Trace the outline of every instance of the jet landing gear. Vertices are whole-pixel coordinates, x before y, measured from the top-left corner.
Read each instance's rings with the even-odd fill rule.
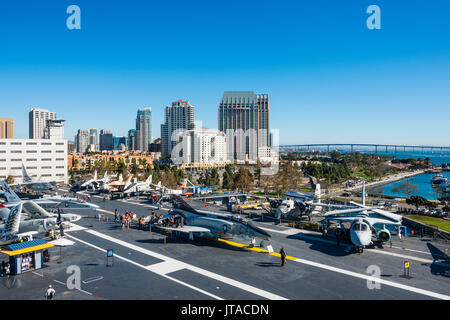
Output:
[[[356,247],[351,247],[350,249],[350,253],[355,253],[362,254],[364,250],[364,247],[362,246],[354,246]]]

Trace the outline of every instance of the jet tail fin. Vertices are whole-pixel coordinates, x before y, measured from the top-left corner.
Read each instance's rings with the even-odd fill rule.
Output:
[[[148,184],[151,184],[152,182],[152,175],[149,175],[149,176],[146,180],[145,182]]]
[[[196,210],[191,206],[183,199],[178,195],[173,194],[172,196],[178,204],[178,206],[180,209],[188,211],[194,213],[198,213],[197,210]]]
[[[29,176],[27,171],[23,163],[22,164],[22,168],[23,182],[31,182],[33,181],[30,176]]]
[[[315,186],[315,190],[314,194],[315,198],[320,199],[321,194],[321,190],[320,183],[317,183]]]
[[[187,184],[186,178],[185,181],[184,179],[180,187],[179,187],[175,190],[184,190],[182,189],[186,188]]]
[[[94,175],[93,180],[97,180],[97,171],[95,171]]]
[[[15,206],[11,209],[1,234],[1,238],[4,239],[9,240],[13,238],[18,233],[21,220],[21,215],[23,203],[19,203],[19,204]]]
[[[17,195],[5,181],[0,181],[1,185],[4,192],[5,197],[8,203],[9,202],[21,202],[21,200]]]

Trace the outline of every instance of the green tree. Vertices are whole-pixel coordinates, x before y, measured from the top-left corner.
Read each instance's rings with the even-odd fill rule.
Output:
[[[234,178],[233,184],[233,188],[241,190],[250,191],[252,185],[252,181],[250,173],[245,167],[240,167],[238,172],[237,173]]]

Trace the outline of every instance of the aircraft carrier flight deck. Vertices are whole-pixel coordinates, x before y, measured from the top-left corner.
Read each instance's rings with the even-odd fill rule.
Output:
[[[83,218],[64,231],[66,239],[74,242],[72,246],[50,248],[50,260],[43,269],[27,272],[20,275],[1,278],[0,295],[3,299],[44,299],[45,289],[51,284],[57,292],[55,299],[149,299],[153,300],[190,299],[210,299],[243,300],[266,299],[282,300],[333,299],[395,300],[414,299],[450,299],[450,264],[441,259],[448,243],[421,238],[407,237],[405,248],[397,236],[392,236],[392,244],[365,250],[361,254],[349,252],[349,245],[342,241],[338,247],[332,234],[324,236],[319,232],[291,228],[254,218],[253,224],[271,234],[271,241],[256,241],[252,248],[249,238],[234,237],[226,240],[219,240],[195,237],[193,241],[185,234],[175,231],[170,233],[157,228],[150,231],[146,226],[140,230],[136,221],[127,229],[123,230],[120,222],[113,221],[115,208],[122,214],[127,210],[136,213],[136,217],[149,216],[153,210],[158,214],[166,214],[172,206],[164,203],[160,210],[144,198],[117,199],[104,201],[101,195],[90,194],[92,203],[99,205],[101,209],[93,210],[70,209],[66,212],[81,214]],[[81,288],[71,290],[66,286],[72,266],[80,268]],[[287,265],[280,266],[279,250],[283,247],[287,255]],[[409,261],[409,277],[405,277],[404,261]],[[211,207],[207,209],[225,213],[225,208]],[[113,249],[113,258],[106,258],[107,249]],[[203,203],[191,203],[201,210]]]

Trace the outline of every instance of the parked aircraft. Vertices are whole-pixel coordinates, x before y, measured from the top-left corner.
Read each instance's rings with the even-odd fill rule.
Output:
[[[122,174],[120,174],[118,180],[110,182],[106,184],[103,184],[100,188],[101,191],[112,192],[117,192],[124,191],[131,183],[132,176],[130,175],[124,182]]]
[[[148,192],[154,190],[152,186],[152,175],[151,175],[143,182],[135,182],[130,184],[125,188],[123,192],[124,194],[128,194],[144,192]]]
[[[181,227],[175,229],[178,231],[188,233],[191,239],[193,239],[193,235],[195,234],[217,238],[229,238],[233,236],[246,236],[252,239],[258,238],[264,240],[270,240],[270,235],[264,230],[258,227],[251,221],[247,221],[228,214],[217,213],[209,211],[195,209],[178,195],[172,195],[175,208],[172,212],[163,217],[162,220],[168,219],[173,216],[174,217],[183,218]]]
[[[23,182],[18,184],[14,184],[12,185],[17,185],[19,187],[24,186],[29,190],[31,190],[35,192],[41,192],[52,191],[55,189],[50,183],[33,180],[29,175],[23,163],[22,164],[22,170]]]
[[[47,232],[58,227],[62,227],[65,220],[66,221],[77,221],[80,217],[79,215],[77,220],[73,220],[66,215],[59,214],[55,216],[47,216],[43,218],[27,218],[26,216],[34,214],[35,215],[40,213],[35,212],[31,212],[24,209],[26,205],[25,203],[20,203],[11,207],[10,211],[3,220],[5,223],[0,226],[1,235],[0,238],[0,245],[8,244],[20,241],[22,239],[28,240],[32,239],[32,235],[43,232]],[[0,210],[3,214],[3,207]]]
[[[363,204],[354,203],[355,207],[350,209],[336,210],[328,212],[323,215],[326,221],[326,229],[328,229],[330,220],[338,222],[338,226],[334,228],[337,237],[342,237],[346,236],[355,247],[358,252],[362,253],[364,248],[364,247],[373,245],[374,243],[373,239],[375,236],[377,242],[387,242],[391,240],[391,233],[386,227],[386,225],[392,225],[398,227],[398,234],[401,235],[399,227],[401,226],[402,216],[383,210],[365,205],[365,198],[364,185],[363,188]],[[347,229],[341,224],[345,222],[350,223],[350,227]],[[375,227],[375,225],[382,226],[380,227]]]
[[[32,201],[42,207],[49,208],[58,208],[81,209],[96,209],[100,206],[87,202],[85,202],[79,199],[57,196],[53,196],[34,200]],[[0,184],[3,190],[6,201],[3,205],[8,205],[15,204],[28,201],[20,199],[14,191],[10,187],[5,181],[0,181]]]
[[[151,184],[157,189],[155,190],[160,190],[163,194],[170,195],[190,195],[194,194],[191,192],[185,192],[185,189],[187,185],[187,181],[186,179],[182,182],[181,186],[175,189],[171,189],[161,185],[161,183],[160,181],[157,185]]]
[[[95,171],[94,176],[91,180],[91,178],[87,178],[86,180],[79,185],[79,189],[86,189],[90,187],[94,189],[94,190],[97,189],[102,185],[108,183],[109,179],[107,172],[107,170],[105,173],[102,179],[98,179],[97,175],[97,171]]]

